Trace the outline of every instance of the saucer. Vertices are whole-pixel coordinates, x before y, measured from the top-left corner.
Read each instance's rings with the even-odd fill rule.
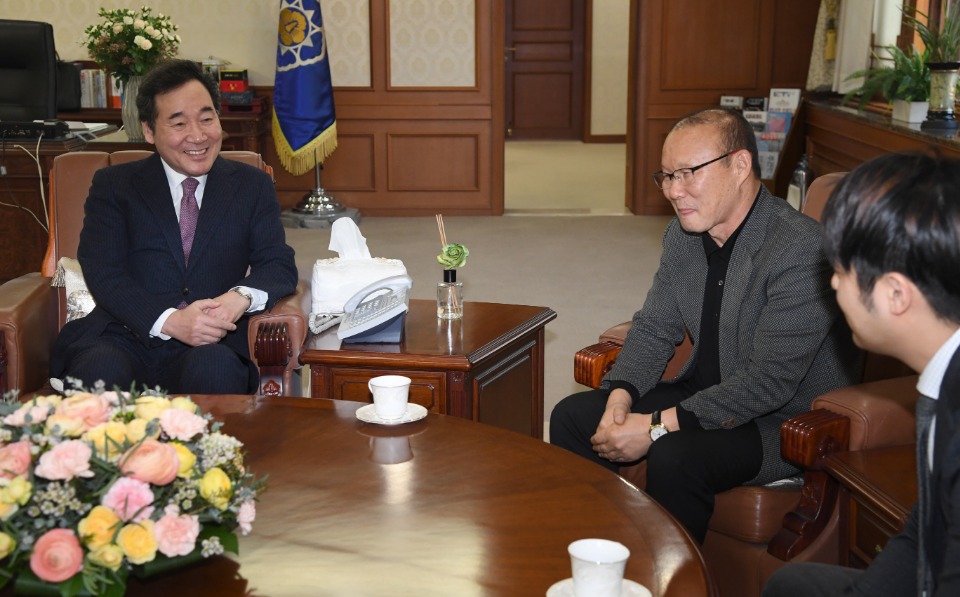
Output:
[[[396,419],[382,419],[376,414],[375,405],[369,404],[359,408],[356,412],[356,417],[360,420],[368,423],[384,425],[397,425],[417,421],[424,418],[428,413],[427,409],[420,405],[413,403],[408,403],[404,415]]]
[[[620,597],[652,597],[651,593],[647,588],[640,584],[628,579],[623,579]],[[546,597],[574,597],[573,588],[573,578],[568,578],[552,585],[546,592]]]

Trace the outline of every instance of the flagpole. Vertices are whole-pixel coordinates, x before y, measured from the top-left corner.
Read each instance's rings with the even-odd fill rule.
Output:
[[[296,213],[317,216],[321,216],[337,214],[342,212],[346,209],[340,202],[331,195],[321,186],[320,175],[322,168],[322,162],[317,158],[315,149],[315,175],[316,187],[307,193],[292,211]]]

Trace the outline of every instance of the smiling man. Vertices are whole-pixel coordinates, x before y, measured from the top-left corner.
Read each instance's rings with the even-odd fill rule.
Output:
[[[705,537],[716,494],[741,484],[765,484],[798,472],[780,457],[779,430],[782,421],[809,409],[812,398],[857,379],[859,355],[840,316],[829,285],[831,271],[821,248],[822,227],[768,192],[760,180],[755,132],[739,113],[714,107],[689,115],[676,123],[663,144],[661,168],[652,178],[677,213],[664,234],[661,262],[643,306],[636,314],[620,355],[599,389],[567,396],[551,414],[550,441],[615,471],[621,466],[647,459],[646,492],[661,503],[701,543]],[[660,381],[666,364],[686,335],[693,341],[694,351],[676,379]]]
[[[219,119],[219,89],[195,62],[174,59],[157,66],[143,81],[136,103],[146,140],[155,145],[157,154],[141,161],[104,168],[95,174],[85,206],[85,217],[77,254],[96,307],[89,315],[64,325],[51,356],[51,377],[80,379],[88,388],[101,379],[110,387],[158,386],[174,393],[249,393],[257,388],[257,370],[250,359],[247,341],[247,314],[268,308],[295,290],[298,277],[292,249],[286,244],[273,183],[267,174],[253,167],[219,157],[223,135]]]

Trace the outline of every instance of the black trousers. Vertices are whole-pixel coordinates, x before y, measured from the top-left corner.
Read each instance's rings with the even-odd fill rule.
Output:
[[[691,534],[699,543],[703,542],[714,507],[715,494],[748,482],[759,473],[762,460],[762,443],[757,425],[751,422],[733,429],[704,430],[700,429],[682,429],[666,434],[652,444],[647,455],[647,474],[645,492],[667,509]],[[561,401],[552,412],[550,423],[550,442],[580,455],[616,473],[624,463],[614,463],[600,457],[593,451],[590,439],[595,433],[606,407],[609,390],[591,390],[569,396]],[[674,407],[690,394],[682,384],[660,383],[634,404],[632,412],[645,414]]]
[[[257,390],[258,376],[251,362],[226,345],[218,344],[191,347],[171,338],[160,346],[149,348],[138,341],[128,330],[117,324],[111,324],[101,336],[71,346],[68,351],[65,376],[81,380],[85,388],[92,389],[95,382],[103,380],[108,390],[118,386],[121,390],[130,389],[132,383],[138,389],[159,387],[171,393],[203,393],[246,394]],[[72,387],[65,384],[66,390]]]

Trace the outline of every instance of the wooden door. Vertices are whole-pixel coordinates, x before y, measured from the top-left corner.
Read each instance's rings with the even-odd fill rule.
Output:
[[[560,139],[581,140],[583,131],[583,83],[585,0],[506,0],[505,55],[505,83],[506,135],[508,139]]]

